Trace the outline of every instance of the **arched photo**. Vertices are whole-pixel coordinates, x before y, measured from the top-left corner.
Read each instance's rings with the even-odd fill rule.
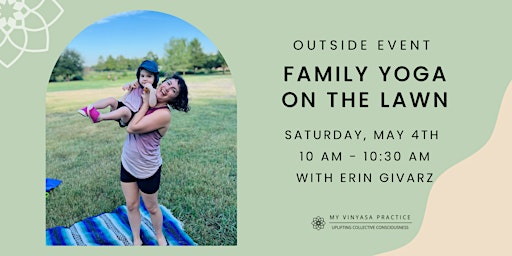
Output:
[[[218,246],[237,245],[237,107],[235,86],[228,64],[219,50],[202,32],[182,19],[166,13],[144,10],[113,14],[90,25],[77,34],[62,52],[49,76],[46,99],[46,245],[179,245]]]

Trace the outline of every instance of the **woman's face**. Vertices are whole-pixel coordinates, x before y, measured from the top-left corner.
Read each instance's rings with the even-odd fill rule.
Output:
[[[171,100],[176,98],[179,94],[179,90],[180,88],[178,84],[178,80],[173,78],[165,81],[161,84],[157,90],[156,95],[157,99],[160,101],[164,102],[168,102]]]

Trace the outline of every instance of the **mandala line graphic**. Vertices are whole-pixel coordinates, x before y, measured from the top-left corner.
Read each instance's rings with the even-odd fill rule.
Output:
[[[326,223],[323,217],[318,216],[312,219],[314,220],[310,223],[312,224],[314,229],[319,230],[323,229]]]
[[[49,48],[49,27],[53,25],[65,11],[56,0],[46,0],[34,1],[16,0],[0,0],[0,62],[4,67],[8,68],[18,60],[25,52],[34,53],[46,52]]]

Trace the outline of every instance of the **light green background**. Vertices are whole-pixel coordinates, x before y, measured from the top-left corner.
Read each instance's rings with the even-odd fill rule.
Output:
[[[487,141],[493,128],[503,93],[511,78],[509,61],[511,41],[508,12],[510,5],[489,1],[473,4],[456,4],[443,1],[311,1],[305,4],[294,1],[101,1],[59,1],[65,12],[50,28],[50,50],[42,53],[26,53],[9,68],[0,67],[3,88],[1,137],[3,153],[1,159],[3,173],[2,248],[10,253],[36,255],[136,255],[149,252],[155,255],[257,255],[284,253],[291,255],[369,255],[394,249],[403,245],[413,238],[420,226],[430,188],[430,184],[298,184],[295,177],[296,171],[389,171],[408,170],[441,173],[477,150]],[[231,68],[237,91],[238,115],[238,245],[229,247],[163,248],[53,248],[44,246],[44,197],[42,191],[45,175],[45,95],[47,82],[55,61],[69,42],[86,27],[98,20],[116,13],[142,9],[159,11],[181,18],[201,30],[219,49]],[[448,91],[448,109],[380,109],[375,103],[368,109],[328,108],[320,96],[315,109],[286,109],[281,103],[281,95],[287,91],[314,91],[318,94],[328,91],[369,91],[373,102],[377,100],[379,91],[419,91]],[[366,131],[368,138],[372,129],[430,129],[439,130],[439,140],[427,142],[404,141],[400,142],[348,141],[285,141],[282,132],[287,129],[360,129]],[[381,213],[407,212],[413,216],[414,222],[409,231],[381,232],[316,230],[310,225],[313,217],[339,213],[367,213],[376,214]],[[352,160],[339,163],[299,163],[299,151],[313,151],[317,157],[324,151],[339,151],[357,154],[365,150],[430,151],[432,161],[427,164],[378,164]],[[282,82],[285,65],[302,66],[370,66],[364,84]],[[378,65],[442,66],[447,83],[380,83],[375,72]],[[367,39],[368,51],[294,51],[291,44],[296,40],[331,40]],[[375,51],[374,42],[379,39],[430,39],[429,51]]]

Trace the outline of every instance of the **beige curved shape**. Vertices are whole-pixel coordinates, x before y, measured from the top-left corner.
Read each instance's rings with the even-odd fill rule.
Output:
[[[431,191],[427,205],[423,223],[418,235],[408,244],[395,250],[378,255],[504,255],[512,255],[512,112],[512,81],[505,92],[495,129],[488,143],[476,153],[448,170],[438,178]]]

